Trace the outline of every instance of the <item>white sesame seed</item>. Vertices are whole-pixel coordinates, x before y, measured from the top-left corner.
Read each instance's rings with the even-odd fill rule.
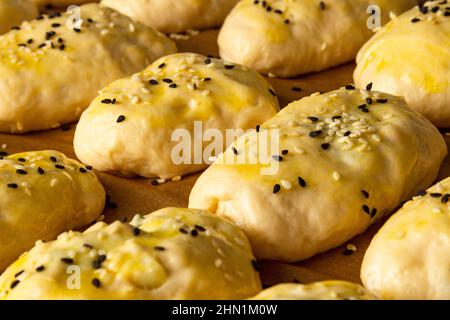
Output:
[[[340,172],[335,171],[334,170],[333,175],[334,180],[339,181],[341,177],[339,173]]]

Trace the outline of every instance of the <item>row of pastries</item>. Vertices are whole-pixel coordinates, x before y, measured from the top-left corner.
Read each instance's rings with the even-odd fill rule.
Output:
[[[79,120],[73,144],[80,163],[56,151],[27,152],[13,155],[2,154],[0,165],[1,197],[0,252],[0,299],[450,299],[449,239],[450,235],[450,179],[433,185],[448,149],[437,127],[446,128],[450,122],[450,3],[445,0],[432,1],[416,6],[416,1],[317,0],[127,1],[102,0],[102,4],[91,3],[80,6],[80,20],[70,21],[72,12],[38,13],[38,7],[47,4],[66,6],[77,1],[4,1],[0,2],[0,26],[5,34],[0,37],[0,132],[18,134],[50,129]],[[360,277],[365,287],[339,280],[308,284],[284,284],[262,291],[257,260],[300,261],[343,244],[404,204],[376,234],[364,257]],[[189,195],[189,208],[168,208],[146,215],[136,215],[132,222],[97,223],[105,203],[106,194],[93,169],[125,177],[140,176],[153,179],[173,179],[204,170]],[[277,93],[261,74],[280,77],[289,77],[326,69],[356,59],[355,83],[330,92],[314,94],[280,109]],[[205,127],[224,133],[228,128],[248,131],[212,157],[192,164],[175,164],[172,153],[176,144],[171,137],[176,128],[194,132],[194,123],[201,120]],[[224,23],[218,37],[221,59],[193,53],[177,53],[177,47],[164,33],[215,27]],[[373,37],[366,24],[369,4],[380,10],[382,24]],[[269,147],[274,136],[279,143],[277,151],[254,148],[263,139]],[[274,174],[260,174],[271,165],[279,168]],[[270,163],[261,163],[261,153],[269,152]]]

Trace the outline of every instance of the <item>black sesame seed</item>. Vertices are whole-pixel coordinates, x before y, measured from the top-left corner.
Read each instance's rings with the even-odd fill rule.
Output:
[[[54,28],[57,28],[61,26],[61,24],[59,23],[53,23],[50,25]]]
[[[321,148],[324,150],[328,150],[330,146],[330,144],[328,143],[323,143],[322,145],[321,143]]]
[[[59,164],[55,165],[55,168],[60,169],[65,169],[65,166],[61,165],[57,165]]]
[[[61,261],[67,264],[73,264],[74,262],[75,261],[71,258],[65,257],[67,258],[61,258]]]
[[[234,68],[236,66],[232,65],[225,65],[225,67],[224,65],[225,69],[229,69],[229,70]]]
[[[123,115],[121,115],[117,118],[116,122],[119,123],[123,122],[125,120],[125,116]]]
[[[42,266],[38,266],[35,270],[38,272],[43,272],[45,270],[45,266],[41,265]]]
[[[345,249],[342,251],[342,255],[347,256],[351,255],[351,253],[352,255],[354,251],[353,250]]]
[[[14,26],[10,29],[13,30],[20,30],[20,27],[16,26]]]
[[[102,266],[102,264],[106,259],[107,258],[106,255],[100,255],[93,261],[92,266],[95,269],[100,269]]]
[[[58,162],[57,161],[56,157],[52,156],[48,159],[50,159],[50,161],[56,163],[54,162]]]
[[[138,236],[140,234],[141,230],[139,228],[135,227],[134,227],[132,231],[134,236]]]
[[[441,193],[431,193],[430,196],[435,198],[439,198],[443,196],[442,195]]]
[[[239,153],[235,147],[233,145],[231,148],[234,154],[236,155],[240,154]]]
[[[321,1],[319,6],[322,11],[326,9],[326,4],[322,1]]]
[[[282,155],[286,155],[290,152],[287,150],[282,150],[281,154],[282,152]]]
[[[363,208],[363,210],[366,214],[370,215],[370,210],[368,206],[367,205],[363,205],[362,210]]]
[[[366,87],[366,89],[367,91],[371,91],[373,86],[373,83],[369,83]]]
[[[151,183],[154,187],[155,186],[159,185],[158,181],[156,180],[152,180]]]
[[[43,169],[40,167],[38,167],[37,172],[42,175],[43,174],[45,173],[44,169]]]
[[[376,99],[377,103],[384,104],[388,102],[388,99],[377,99],[377,101]]]
[[[18,277],[26,271],[22,270],[18,272],[13,276],[16,278]]]
[[[177,88],[177,84],[173,83],[169,85],[169,88]]]
[[[275,12],[273,13],[282,14],[283,12],[281,10],[277,9],[273,11]]]
[[[165,251],[165,248],[160,246],[156,246],[153,248],[157,251]]]
[[[27,173],[28,172],[22,169],[18,169],[17,168],[16,173],[22,175],[26,175]]]
[[[377,213],[377,209],[375,208],[373,208],[370,215],[372,219],[374,217],[375,217]]]
[[[423,6],[419,8],[420,12],[423,14],[427,14],[428,12],[428,7],[424,6]]]
[[[450,15],[450,11],[446,11],[444,14],[445,17],[449,17]]]
[[[106,99],[101,100],[101,103],[104,104],[113,104],[113,100],[108,98]]]
[[[279,184],[275,184],[273,188],[273,192],[274,194],[278,193],[281,189],[281,186]]]
[[[80,33],[81,31],[81,29],[77,28],[72,29],[77,33]]]
[[[87,168],[86,169],[91,171],[93,168],[93,167],[89,165],[85,167]]]
[[[260,125],[257,125],[256,128],[256,132],[260,132]]]
[[[101,285],[101,283],[99,279],[95,278],[92,280],[92,285],[97,288],[99,288]]]
[[[187,234],[189,233],[186,229],[182,228],[179,229],[180,233]]]
[[[253,259],[252,261],[251,259],[251,263],[255,271],[259,272],[260,271],[260,267],[257,261]]]
[[[309,136],[313,138],[318,137],[321,133],[322,135],[322,130],[316,130],[318,131],[313,131],[309,133]]]
[[[158,67],[160,69],[164,68],[166,65],[165,63],[161,63]]]
[[[202,80],[206,82],[208,81],[210,81],[213,80],[209,77],[207,77]]]
[[[421,22],[420,21],[420,19],[418,18],[414,18],[410,21],[413,23]]]
[[[311,116],[307,118],[309,119],[309,120],[313,122],[315,122],[319,121],[319,118]]]
[[[81,167],[80,166],[79,171],[82,173],[86,173],[87,171],[87,170]]]
[[[165,77],[162,81],[169,84],[174,82],[173,81],[173,80],[166,78]]]
[[[11,183],[7,184],[8,189],[9,188],[16,189],[18,188],[18,185],[15,183]]]
[[[369,193],[367,191],[363,190],[361,190],[361,194],[362,193],[364,197],[368,199],[369,197]]]
[[[200,232],[205,232],[206,231],[206,227],[205,229],[204,227],[199,225],[195,225],[195,229],[199,231]]]
[[[303,187],[306,187],[306,182],[302,177],[298,177],[298,183],[301,187],[305,188]]]
[[[204,63],[207,64],[211,64],[212,61],[211,58],[206,58],[208,59],[205,59]]]
[[[47,40],[49,40],[53,38],[56,34],[56,32],[52,31],[50,31],[46,33],[45,38]]]
[[[90,249],[91,249],[95,248],[91,245],[86,243],[82,245],[84,246],[83,247]]]
[[[353,90],[356,88],[352,85],[347,85],[346,84],[345,89],[349,90]]]
[[[278,155],[273,155],[272,158],[273,159],[276,161],[281,162],[283,159],[283,157]]]
[[[160,83],[156,80],[154,79],[150,79],[152,80],[149,80],[149,84],[153,85],[157,85]]]
[[[440,7],[436,6],[432,8],[431,11],[431,12],[435,13],[440,9],[438,8]]]
[[[303,90],[299,87],[294,86],[290,89],[293,91],[297,92],[301,92]]]
[[[19,280],[15,280],[11,283],[10,288],[10,289],[14,289],[20,282]]]
[[[417,193],[418,196],[424,196],[428,193],[424,190],[419,190]]]
[[[199,233],[198,232],[196,229],[193,229],[190,234],[192,235],[190,236],[197,237]]]
[[[284,22],[285,24],[289,24],[290,22],[290,20],[289,19],[285,19]]]
[[[333,121],[337,120],[342,119],[342,116],[333,116],[332,119]]]
[[[446,194],[441,198],[441,202],[444,204],[445,204],[449,201],[450,197],[450,194]]]
[[[373,104],[373,99],[371,98],[367,98],[366,101],[367,104],[369,105]]]

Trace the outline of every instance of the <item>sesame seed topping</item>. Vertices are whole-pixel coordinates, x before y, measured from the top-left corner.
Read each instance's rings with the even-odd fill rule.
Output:
[[[11,283],[10,288],[11,289],[15,289],[13,288],[17,287],[17,285],[21,282],[19,280],[15,280]]]
[[[45,270],[45,266],[41,265],[42,266],[38,266],[35,270],[38,272],[43,272]]]
[[[306,187],[306,182],[302,177],[298,177],[298,183],[301,187],[305,188],[303,187]]]
[[[18,169],[17,168],[16,173],[22,175],[26,175],[28,172],[22,169]]]
[[[16,189],[18,188],[18,185],[15,183],[11,183],[7,184],[8,189],[9,188]]]
[[[283,157],[278,155],[273,155],[272,158],[274,160],[280,162],[283,160]]]
[[[116,122],[119,123],[123,122],[125,120],[125,116],[123,115],[121,115],[117,118]]]
[[[281,186],[279,184],[275,184],[273,188],[273,192],[274,194],[278,193],[281,189]]]
[[[167,250],[163,247],[159,246],[155,246],[154,249],[154,250],[159,251],[164,251]]]
[[[71,258],[66,257],[64,258],[59,259],[64,263],[69,264],[73,264],[74,262],[75,261]]]
[[[141,230],[139,228],[135,227],[134,227],[132,231],[132,232],[134,236],[138,236],[140,234]]]
[[[369,193],[367,191],[363,190],[361,190],[361,192],[366,199],[370,198],[369,197]]]
[[[99,279],[95,278],[92,280],[92,285],[97,288],[99,288],[101,285],[101,283]]]

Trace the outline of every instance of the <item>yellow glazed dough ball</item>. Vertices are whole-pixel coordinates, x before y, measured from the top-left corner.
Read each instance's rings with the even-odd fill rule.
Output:
[[[311,0],[268,0],[264,1],[244,0],[237,4],[226,19],[219,35],[218,41],[221,57],[226,60],[245,65],[259,72],[266,74],[271,73],[280,77],[290,77],[315,71],[320,71],[353,60],[361,46],[372,36],[373,32],[370,28],[373,19],[379,15],[382,24],[388,21],[390,12],[401,13],[413,7],[418,2],[414,0],[329,0],[325,1]],[[379,6],[376,15],[370,18],[368,12],[371,6]]]
[[[292,103],[262,125],[259,130],[242,136],[201,175],[192,189],[188,207],[208,210],[233,221],[247,233],[257,258],[290,261],[301,260],[335,247],[365,231],[368,226],[391,212],[403,201],[408,199],[420,189],[428,187],[436,177],[447,150],[444,140],[437,129],[424,117],[409,109],[403,99],[382,93],[357,90],[350,87],[321,95],[317,94]],[[263,146],[255,150],[254,145]]]
[[[360,285],[354,283],[343,281],[324,281],[304,285],[302,284],[280,284],[265,290],[252,298],[252,300],[375,300],[375,297]]]
[[[23,23],[19,30],[13,30],[0,37],[0,132],[18,133],[54,128],[62,124],[75,121],[101,89],[110,82],[138,71],[160,57],[176,51],[175,45],[163,35],[128,18],[110,9],[94,4],[88,4],[81,7],[81,24],[69,24],[68,14],[45,16],[41,19]]]
[[[52,240],[63,231],[80,228],[93,222],[99,217],[103,209],[105,201],[105,192],[94,173],[78,162],[68,158],[56,151],[40,151],[15,154],[4,158],[0,160],[0,206],[2,211],[0,221],[0,272],[24,252],[32,247],[37,240]]]
[[[252,128],[273,116],[279,109],[275,93],[268,82],[259,74],[244,67],[192,53],[181,53],[160,58],[145,70],[129,78],[116,81],[102,91],[83,114],[77,127],[74,143],[76,153],[80,160],[101,171],[107,171],[127,176],[136,175],[151,177],[171,178],[202,170],[207,166],[204,154],[208,149],[209,142],[198,137],[200,130],[204,137],[210,132],[218,132],[223,139],[219,150],[210,156],[215,156],[223,150],[226,145],[232,142],[226,139],[227,129],[237,129],[246,130]],[[189,134],[188,139],[182,139],[177,135],[180,130]],[[179,150],[179,146],[183,146],[191,153],[191,157]],[[203,146],[202,150],[194,149],[195,144]],[[186,159],[178,159],[181,152]]]
[[[16,27],[26,20],[30,20],[35,18],[38,14],[38,10],[36,6],[32,3],[26,0],[0,0],[0,35],[8,31],[13,27]]]
[[[447,178],[408,202],[396,213],[390,218],[375,236],[365,254],[361,270],[361,278],[366,287],[379,297],[383,299],[434,299],[450,300],[450,211],[449,207],[450,189],[450,178]]]
[[[413,9],[395,19],[379,31],[360,51],[357,58],[357,67],[354,74],[355,83],[360,87],[365,87],[368,83],[373,82],[373,89],[404,97],[409,106],[414,110],[422,114],[438,127],[450,127],[450,15],[449,4],[445,4],[440,1],[426,2],[423,7]]]
[[[131,225],[118,222],[109,225],[98,223],[83,233],[71,232],[62,234],[55,242],[37,244],[32,250],[21,257],[0,277],[0,298],[7,299],[237,299],[246,298],[259,292],[261,288],[259,276],[254,267],[254,258],[245,235],[236,226],[224,219],[203,211],[177,208],[165,208],[144,217],[136,216]],[[69,268],[74,271],[75,276],[68,272]]]
[[[102,4],[129,16],[135,20],[152,27],[164,33],[173,33],[185,31],[189,29],[205,29],[220,26],[223,22],[226,16],[239,0],[161,0],[103,0]]]

